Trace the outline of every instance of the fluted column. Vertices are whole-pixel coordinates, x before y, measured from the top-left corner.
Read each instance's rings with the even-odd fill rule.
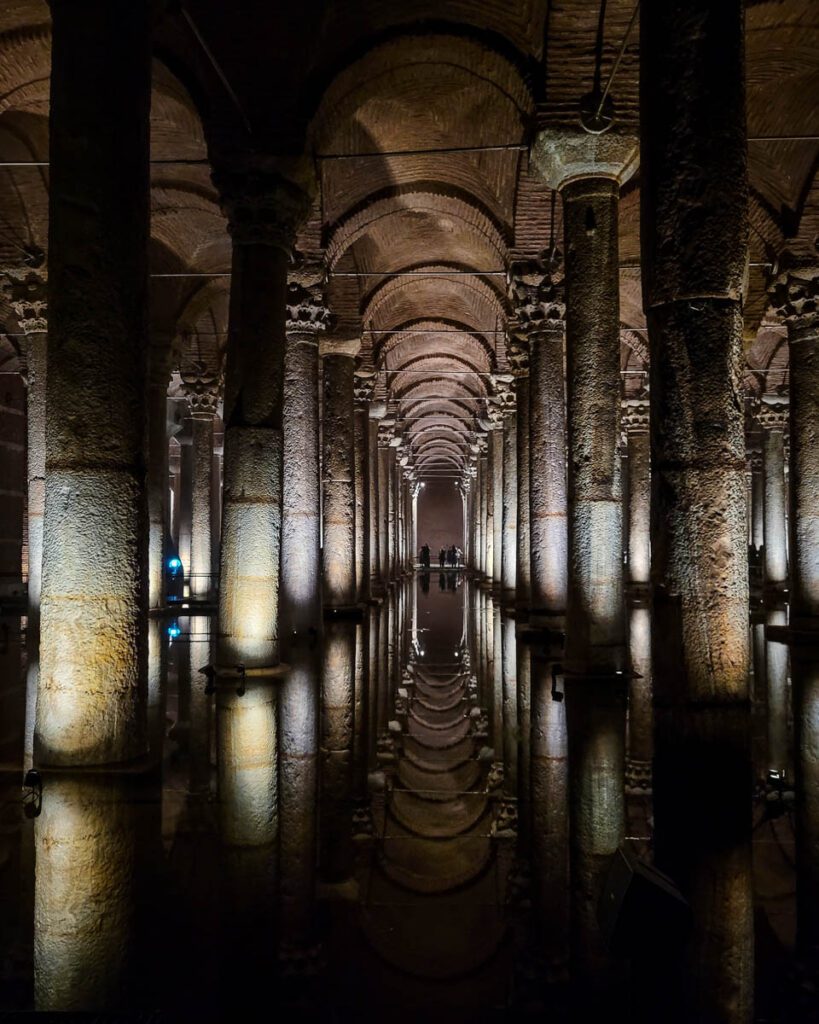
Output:
[[[144,754],[146,746],[147,630],[147,514],[144,449],[149,203],[150,12],[148,4],[103,5],[56,0],[51,9],[48,375],[46,405],[46,466],[39,686],[35,735],[35,761],[63,766],[123,762]]]
[[[623,402],[623,425],[626,437],[628,458],[627,550],[628,554],[627,582],[633,586],[647,587],[650,576],[650,451],[648,401],[641,399],[630,399]]]
[[[305,193],[274,160],[250,159],[220,167],[214,177],[226,210],[234,244],[224,398],[225,443],[219,609],[216,668],[220,680],[217,695],[217,737],[220,813],[223,839],[228,845],[275,851],[278,834],[277,713],[281,626],[279,616],[282,516],[283,411],[289,245],[308,206]]]
[[[43,519],[45,494],[47,331],[47,277],[44,270],[21,270],[8,272],[4,289],[21,331],[25,334],[26,396],[27,516],[28,562],[26,624],[26,702],[24,740],[24,765],[27,769],[33,762],[36,709],[40,659],[40,612],[43,545]]]
[[[757,417],[763,428],[764,526],[764,563],[765,585],[767,590],[780,591],[787,587],[788,576],[786,512],[785,459],[784,450],[785,436],[788,420],[787,402],[766,396]]]
[[[676,882],[691,905],[695,927],[662,985],[655,1011],[672,1020],[751,1021],[753,1001],[753,900],[751,870],[751,783],[748,674],[749,660],[747,527],[744,487],[745,453],[743,394],[742,299],[748,246],[743,0],[671,0],[641,6],[641,208],[643,291],[651,347],[652,589],[655,737],[654,775],[655,861]]]
[[[819,459],[816,454],[819,441],[819,268],[814,257],[802,258],[788,253],[780,262],[781,273],[772,290],[773,305],[787,324],[790,362],[789,453],[790,613],[796,799],[797,933],[797,949],[806,962],[808,976],[819,966]]]
[[[322,623],[321,592],[319,417],[319,338],[331,321],[322,290],[324,270],[319,262],[300,260],[290,278],[287,293],[287,314],[283,401],[283,499],[281,567],[282,654],[289,667],[279,693],[279,801],[280,811],[279,862],[281,913],[281,944],[286,949],[302,950],[311,944],[314,919],[318,784],[319,711]]]

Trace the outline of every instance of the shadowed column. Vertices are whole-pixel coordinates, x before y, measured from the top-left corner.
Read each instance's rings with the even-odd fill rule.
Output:
[[[20,269],[8,272],[4,290],[21,330],[25,334],[26,398],[27,514],[28,565],[26,621],[26,699],[24,742],[24,768],[30,768],[33,762],[34,736],[40,657],[40,612],[43,546],[43,518],[45,497],[47,330],[47,281],[45,271]]]
[[[797,946],[810,978],[819,969],[819,459],[816,452],[819,439],[819,269],[814,256],[802,257],[789,253],[779,261],[782,272],[772,291],[773,304],[788,326],[790,369],[790,424],[789,491],[791,671],[792,677],[796,792]]]
[[[748,246],[743,3],[739,0],[670,0],[641,6],[641,220],[644,300],[651,346],[652,598],[655,730],[654,793],[656,864],[673,878],[691,904],[694,926],[685,948],[662,969],[680,966],[679,988],[672,974],[660,987],[658,1012],[674,1020],[751,1021],[753,1009],[753,902],[751,878],[751,799],[747,525],[746,520],[744,413],[741,400],[743,364],[741,301]]]
[[[52,6],[49,228],[49,321],[46,414],[46,473],[41,610],[40,674],[35,733],[35,760],[44,764],[83,765],[128,761],[145,753],[146,745],[147,631],[147,509],[144,450],[146,373],[147,255],[149,208],[150,11],[148,3],[106,5],[58,0]]]

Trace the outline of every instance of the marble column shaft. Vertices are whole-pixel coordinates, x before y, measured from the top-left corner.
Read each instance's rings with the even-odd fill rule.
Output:
[[[760,417],[765,427],[763,438],[764,512],[764,567],[766,588],[780,590],[787,587],[788,576],[786,516],[786,497],[784,444],[787,419],[787,409],[786,405],[774,406],[764,405]]]
[[[503,510],[502,533],[502,586],[505,600],[513,600],[516,593],[517,581],[517,535],[518,531],[517,514],[518,506],[517,469],[518,465],[517,446],[517,424],[515,414],[511,412],[504,417],[503,426],[502,506]]]
[[[530,498],[530,426],[529,419],[530,405],[529,382],[528,374],[522,373],[517,376],[515,385],[517,437],[516,445],[517,463],[517,554],[516,577],[516,602],[519,607],[529,608],[531,596]]]
[[[624,403],[628,458],[627,548],[628,552],[627,580],[630,585],[647,586],[650,578],[650,448],[648,403],[639,400]]]
[[[124,762],[142,755],[146,747],[147,633],[147,550],[148,528],[144,449],[147,346],[147,257],[149,222],[150,11],[147,4],[102,6],[58,0],[52,5],[50,133],[48,377],[46,387],[46,471],[41,612],[40,674],[35,735],[35,761],[66,766]]]

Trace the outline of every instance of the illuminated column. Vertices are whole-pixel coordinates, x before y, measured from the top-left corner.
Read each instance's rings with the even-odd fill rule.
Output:
[[[620,354],[618,232],[619,189],[636,166],[636,139],[612,131],[601,137],[547,128],[538,135],[531,154],[541,174],[562,196],[565,253],[567,441],[568,449],[568,588],[566,616],[565,689],[570,765],[571,960],[576,983],[595,976],[599,997],[612,983],[611,967],[597,923],[597,907],[605,869],[625,834],[624,770],[625,749],[625,637],[622,544],[622,493],[618,443],[620,431]]]
[[[369,543],[370,539],[368,525],[371,515],[369,496],[370,479],[369,460],[369,409],[374,393],[374,372],[356,369],[354,380],[354,470],[355,492],[355,553],[356,599],[360,601],[369,596]]]
[[[511,388],[508,384],[504,390],[505,413],[503,419],[502,512],[502,559],[501,576],[504,601],[513,601],[516,593],[517,579],[516,573],[517,563],[517,509],[518,505],[517,482],[517,424],[515,414],[515,398]]]
[[[488,573],[490,540],[489,533],[488,506],[488,440],[486,435],[480,435],[477,440],[479,447],[478,467],[479,473],[479,518],[480,526],[479,530],[480,544],[477,562],[477,566],[482,577],[486,577]]]
[[[762,453],[756,450],[751,452],[751,470],[752,474],[751,489],[751,537],[753,545],[757,553],[762,551],[764,544],[764,484],[763,461]]]
[[[369,405],[367,475],[369,511],[367,524],[368,534],[368,552],[370,587],[370,594],[380,590],[381,549],[383,544],[381,499],[379,480],[379,447],[378,442],[379,424],[386,414],[386,407],[384,403],[371,401]]]
[[[551,265],[536,260],[513,265],[511,296],[518,321],[527,334],[530,348],[529,376],[530,498],[531,622],[543,624],[552,622],[561,627],[566,607],[567,577],[567,515],[564,362],[563,348],[565,310],[562,266],[557,256]]]
[[[165,694],[168,648],[168,638],[162,612],[166,600],[165,587],[165,562],[167,546],[169,472],[167,394],[170,371],[170,338],[154,339],[149,355],[148,427],[148,460],[147,469],[149,521],[148,582],[149,615],[148,632],[148,687],[147,691],[148,741],[151,757],[160,756],[165,727]]]
[[[219,797],[222,835],[227,846],[275,849],[278,832],[277,701],[280,649],[279,601],[282,533],[282,486],[283,412],[289,246],[299,220],[305,215],[307,200],[301,189],[277,172],[276,164],[249,159],[220,169],[213,177],[222,194],[233,242],[230,318],[226,358],[224,411],[225,433],[221,560],[216,670],[219,677],[216,702]]]
[[[515,376],[514,390],[516,403],[515,420],[517,428],[516,446],[517,500],[516,600],[516,605],[521,608],[529,608],[531,591],[530,510],[530,406],[529,371],[529,347],[527,338],[514,335],[509,338],[507,354]]]
[[[147,622],[147,509],[144,460],[149,202],[150,18],[148,4],[114,5],[76,4],[58,0],[52,6],[49,227],[49,319],[46,418],[46,473],[41,611],[40,673],[35,735],[35,760],[41,764],[86,765],[128,761],[146,750]],[[89,48],[96,54],[92,68],[87,59]]]
[[[189,573],[190,596],[193,602],[207,599],[211,591],[212,551],[212,483],[213,425],[217,403],[217,384],[211,376],[188,376],[183,366],[182,380],[190,411],[192,471],[191,486],[191,549]],[[189,661],[189,724],[190,781],[192,790],[207,789],[210,777],[210,740],[212,700],[207,688],[207,677],[199,670],[211,664],[210,635],[210,620],[204,616],[191,615],[189,622],[189,643],[187,649]]]
[[[393,444],[396,440],[395,436],[390,436],[385,457],[385,477],[387,518],[386,519],[387,532],[386,537],[387,545],[387,566],[386,581],[392,581],[396,574],[395,534],[397,517],[395,484],[396,468],[395,448]]]
[[[747,526],[744,487],[745,446],[742,396],[743,352],[741,303],[748,247],[743,0],[674,0],[641,6],[641,190],[643,293],[651,346],[652,600],[655,736],[654,777],[655,861],[674,879],[691,905],[694,929],[659,997],[675,1019],[749,1022],[753,1007],[753,899],[751,869],[751,782],[748,673],[749,662]]]
[[[321,341],[322,372],[324,400],[322,433],[323,513],[324,519],[323,548],[324,603],[331,607],[352,606],[356,598],[356,524],[354,405],[354,360],[360,348],[360,340],[325,339]]]
[[[786,497],[784,443],[788,417],[788,407],[786,402],[767,396],[757,417],[764,429],[763,445],[764,501],[764,568],[766,589],[781,590],[787,587],[788,573],[786,534]]]
[[[629,584],[647,588],[650,576],[650,464],[649,409],[648,401],[644,399],[630,399],[623,402],[623,424],[627,440],[628,460],[627,544],[628,556],[627,580]]]
[[[490,435],[490,478],[493,540],[492,545],[492,567],[491,574],[494,590],[500,591],[502,584],[503,560],[503,515],[504,441],[503,420],[499,410],[493,407],[493,429]]]
[[[66,1012],[120,1011],[132,1008],[133,995],[128,988],[129,971],[133,971],[137,837],[135,833],[134,808],[136,802],[124,774],[78,775],[44,775],[42,812],[35,822],[34,1003],[36,1011]]]
[[[379,567],[379,575],[383,586],[388,583],[390,576],[390,550],[389,537],[390,531],[389,508],[389,455],[391,436],[392,421],[383,419],[378,429],[378,469],[377,473],[378,493]]]
[[[290,667],[279,693],[279,798],[280,812],[279,861],[282,946],[304,950],[311,942],[314,916],[318,781],[318,726],[322,628],[320,542],[321,518],[319,448],[319,336],[331,322],[322,291],[324,271],[320,263],[302,262],[291,276],[287,294],[287,325],[283,401],[283,502],[281,559],[282,655]]]
[[[27,662],[24,749],[24,766],[29,768],[33,761],[35,717],[39,676],[40,612],[43,541],[43,520],[45,487],[46,440],[45,436],[46,418],[47,283],[45,271],[22,270],[8,271],[4,291],[21,330],[25,334],[27,457],[27,517],[28,563],[26,624],[26,654]]]
[[[790,368],[789,491],[791,664],[796,788],[797,940],[797,949],[807,962],[809,975],[819,962],[819,461],[816,450],[819,437],[819,316],[816,309],[819,296],[819,265],[787,254],[780,261],[781,274],[772,291],[773,304],[788,326]]]

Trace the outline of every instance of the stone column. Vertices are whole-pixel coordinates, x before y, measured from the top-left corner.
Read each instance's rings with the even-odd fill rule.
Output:
[[[279,863],[281,914],[280,940],[285,954],[303,953],[313,940],[317,822],[319,731],[318,726],[322,630],[321,585],[321,521],[319,435],[319,338],[331,321],[323,296],[324,267],[316,262],[299,260],[288,284],[283,406],[283,497],[281,564],[282,653],[289,666],[279,694],[279,798],[280,812]]]
[[[636,167],[636,140],[615,130],[600,136],[546,129],[537,136],[532,156],[545,181],[562,192],[565,260],[568,479],[568,588],[566,618],[565,686],[570,765],[569,784],[571,891],[571,955],[574,980],[581,984],[595,977],[597,1002],[615,981],[597,923],[597,905],[608,861],[624,838],[625,648],[622,543],[622,493],[618,443],[620,431],[620,362],[618,231],[619,188]]]
[[[504,417],[503,511],[502,583],[505,600],[514,600],[517,586],[517,481],[517,426],[515,414],[511,412]]]
[[[393,581],[397,575],[397,531],[398,527],[397,488],[396,444],[400,442],[400,438],[392,436],[387,456],[386,478],[387,482],[387,515],[388,537],[388,580]]]
[[[27,393],[26,412],[28,577],[26,619],[26,658],[27,662],[24,746],[24,768],[30,768],[33,762],[35,726],[40,657],[40,613],[43,543],[43,521],[45,489],[46,437],[47,308],[47,278],[44,270],[21,270],[8,272],[4,291],[22,332],[26,336],[25,353]]]
[[[763,458],[760,451],[751,451],[751,470],[752,474],[751,489],[751,537],[753,545],[758,555],[764,547],[764,485]]]
[[[144,450],[147,343],[147,253],[149,222],[150,11],[147,4],[105,5],[56,1],[52,6],[49,227],[49,322],[46,415],[46,474],[41,611],[40,674],[35,733],[35,760],[41,764],[88,765],[129,761],[146,750],[147,624],[147,511]]]
[[[356,571],[355,544],[356,538],[355,495],[354,376],[354,360],[360,348],[360,340],[325,339],[321,343],[323,390],[324,397],[322,434],[323,510],[324,532],[323,562],[324,604],[331,607],[350,607],[356,601]]]
[[[354,469],[355,491],[355,550],[356,600],[361,601],[369,597],[369,567],[370,557],[369,548],[370,536],[368,526],[371,514],[369,495],[370,485],[369,452],[369,409],[374,393],[374,372],[360,369],[355,371],[354,386]]]
[[[524,610],[529,608],[531,596],[530,498],[530,400],[529,377],[529,343],[525,337],[513,335],[510,339],[508,347],[508,356],[515,375],[515,392],[516,406],[515,419],[517,427],[516,447],[517,465],[517,542],[516,565],[516,605]]]
[[[308,201],[302,187],[284,174],[296,174],[299,166],[258,157],[220,167],[213,176],[223,200],[233,241],[233,257],[224,400],[225,443],[218,635],[215,671],[220,681],[217,693],[217,738],[221,826],[225,844],[275,851],[279,832],[277,760],[277,686],[281,676],[279,607],[282,530],[282,484],[283,416],[289,247],[297,225],[307,212]]]
[[[367,524],[370,588],[370,595],[380,591],[380,572],[383,537],[381,525],[382,513],[380,502],[379,473],[379,450],[378,443],[379,423],[386,414],[385,403],[371,401],[369,406],[367,463],[368,499],[369,511]]]
[[[562,626],[566,607],[567,575],[567,503],[563,337],[565,313],[562,264],[557,253],[549,264],[535,259],[513,264],[510,297],[519,323],[529,339],[530,535],[531,590],[530,621],[535,624]]]
[[[493,423],[494,428],[490,435],[490,480],[493,536],[492,547],[492,569],[491,574],[494,590],[500,591],[502,585],[503,563],[503,496],[504,436],[502,416],[496,414]]]
[[[650,575],[650,489],[651,485],[650,462],[649,415],[648,401],[644,399],[630,399],[623,402],[623,425],[626,436],[628,460],[627,546],[628,556],[627,581],[633,587],[644,588],[648,586]]]
[[[162,610],[166,602],[165,573],[168,528],[169,450],[167,392],[170,373],[170,338],[155,338],[149,352],[148,424],[148,454],[147,477],[149,525],[148,554],[148,599],[149,603],[147,712],[148,744],[152,760],[160,758],[165,730],[165,695],[168,655],[168,639]]]
[[[478,491],[479,541],[480,545],[477,555],[477,567],[482,578],[487,575],[488,555],[490,540],[488,534],[488,503],[487,499],[488,487],[487,477],[488,473],[488,460],[487,456],[488,442],[486,436],[482,435],[477,439],[480,446],[478,461],[478,478],[479,482]]]
[[[390,578],[390,552],[389,535],[390,531],[389,508],[389,455],[391,436],[391,421],[382,420],[378,433],[378,465],[377,470],[378,492],[379,566],[379,576],[383,585],[387,584]]]
[[[651,618],[645,595],[631,601],[628,611],[628,632],[631,673],[628,695],[628,732],[626,770],[626,785],[633,791],[643,794],[651,788],[651,766],[653,755],[652,667],[651,648]]]
[[[781,273],[772,290],[773,304],[788,326],[790,369],[790,418],[789,489],[791,674],[792,680],[796,793],[797,936],[797,949],[806,962],[808,977],[819,966],[819,461],[816,450],[819,437],[819,270],[814,257],[802,258],[788,253],[780,262]]]
[[[503,731],[502,740],[504,775],[504,792],[507,797],[517,801],[518,794],[518,736],[517,661],[516,623],[512,616],[504,615],[502,619],[501,633],[502,651],[502,715]]]
[[[763,443],[764,505],[764,565],[765,589],[771,591],[780,591],[787,588],[788,574],[786,531],[786,499],[784,446],[788,415],[788,403],[766,395],[758,416],[759,421],[764,428]]]
[[[753,901],[751,871],[751,783],[748,675],[749,660],[747,532],[744,487],[742,293],[748,246],[743,11],[742,0],[673,0],[641,6],[641,173],[643,290],[651,346],[652,592],[655,734],[654,785],[656,865],[673,878],[691,904],[694,926],[686,947],[669,960],[659,951],[651,972],[662,978],[662,961],[675,964],[678,979],[665,976],[654,1012],[675,1020],[751,1021],[753,993]]]

